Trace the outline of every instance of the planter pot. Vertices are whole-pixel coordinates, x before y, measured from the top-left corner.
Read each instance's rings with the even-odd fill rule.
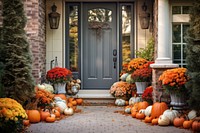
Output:
[[[170,96],[171,100],[170,105],[174,106],[172,107],[179,109],[177,108],[181,108],[186,105],[186,99],[184,95],[185,94],[178,94],[174,92],[170,92]]]
[[[55,93],[59,93],[57,94],[63,93],[61,94],[66,94],[66,83],[56,83],[58,84],[54,84]]]
[[[145,89],[148,87],[149,83],[150,82],[135,82],[136,86],[137,94],[142,95]]]

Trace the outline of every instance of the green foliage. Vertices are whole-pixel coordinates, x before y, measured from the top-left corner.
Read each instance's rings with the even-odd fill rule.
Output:
[[[153,61],[154,59],[154,42],[155,44],[153,37],[151,37],[148,42],[146,47],[145,48],[141,48],[137,51],[136,52],[136,56],[142,58],[143,58],[149,61]]]
[[[11,122],[11,120],[7,121],[0,119],[0,132],[3,133],[22,133],[24,129],[23,123],[23,119],[20,119],[17,121],[12,120]]]
[[[23,0],[3,0],[3,27],[2,42],[1,44],[3,49],[0,54],[1,60],[5,66],[4,73],[2,81],[4,88],[6,96],[6,97],[10,97],[16,100],[22,104],[26,101],[29,100],[31,95],[34,90],[34,85],[35,85],[32,74],[32,57],[30,51],[29,44],[27,40],[26,33],[24,29],[26,24],[26,19],[25,15],[24,10]]]
[[[0,62],[0,98],[3,97],[3,87],[2,82],[3,70],[4,66],[3,68],[3,64],[4,63]]]
[[[187,64],[188,74],[190,78],[190,81],[186,84],[186,88],[188,89],[190,95],[188,101],[190,108],[197,110],[200,110],[200,88],[200,48],[200,15],[199,17],[200,11],[200,0],[196,0],[191,9],[190,18],[191,16],[190,22],[190,26],[186,37],[187,41],[186,54],[187,55],[186,60]]]

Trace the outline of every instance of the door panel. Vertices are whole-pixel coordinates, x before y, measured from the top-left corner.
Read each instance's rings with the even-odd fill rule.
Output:
[[[82,70],[83,78],[83,89],[109,89],[112,84],[117,81],[117,70],[114,66],[113,58],[114,58],[118,57],[113,55],[113,49],[117,49],[116,36],[116,4],[114,3],[84,3],[83,28],[83,56],[82,54],[83,62],[83,72]]]

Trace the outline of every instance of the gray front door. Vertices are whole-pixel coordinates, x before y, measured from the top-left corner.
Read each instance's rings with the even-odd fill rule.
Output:
[[[118,74],[117,73],[117,58],[118,54],[117,49],[117,43],[116,38],[117,34],[116,15],[116,4],[114,3],[84,3],[83,7],[84,11],[83,16],[83,53],[82,58],[83,72],[82,70],[83,78],[83,89],[109,89],[114,82],[116,82]]]

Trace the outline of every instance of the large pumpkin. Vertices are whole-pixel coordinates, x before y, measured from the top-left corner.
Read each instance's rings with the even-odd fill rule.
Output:
[[[35,123],[40,122],[41,117],[40,116],[40,112],[37,110],[28,110],[28,113],[27,113],[29,121],[32,123]]]
[[[160,102],[156,102],[152,105],[151,116],[153,118],[159,118],[159,116],[163,114],[164,111],[168,109],[168,107],[166,103],[164,102],[158,103]]]
[[[149,105],[147,101],[142,101],[144,102],[139,102],[138,105],[138,110],[145,109],[146,109]]]

